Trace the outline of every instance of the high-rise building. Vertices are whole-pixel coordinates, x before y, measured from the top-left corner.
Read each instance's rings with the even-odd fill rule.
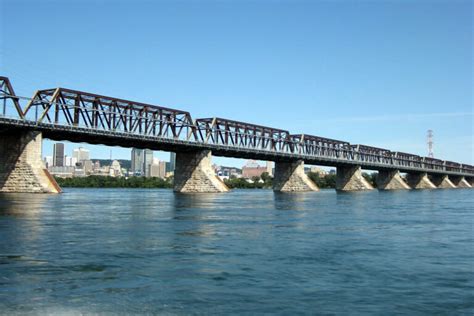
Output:
[[[84,170],[84,171],[87,175],[92,173],[93,169],[93,164],[91,160],[83,160],[82,162]]]
[[[176,153],[174,152],[170,152],[170,162],[169,166],[170,172],[174,172],[176,163]]]
[[[134,175],[141,176],[150,176],[150,166],[153,162],[153,151],[148,149],[140,149],[132,148],[131,165],[131,170]]]
[[[139,176],[144,175],[144,169],[143,171],[144,161],[144,151],[143,149],[139,149],[133,148],[131,154],[131,170],[133,175],[137,175]]]
[[[86,149],[82,147],[80,147],[73,150],[73,158],[76,158],[76,161],[79,162],[87,160],[89,160],[89,150]]]
[[[159,164],[159,177],[161,178],[165,178],[166,176],[166,162],[164,161],[160,161]]]
[[[53,166],[57,166],[61,167],[64,166],[64,143],[55,143],[53,146]]]
[[[271,161],[267,161],[266,164],[266,172],[269,174],[267,175],[273,176],[273,162]]]
[[[144,152],[144,160],[143,164],[144,175],[148,177],[150,176],[150,167],[153,163],[153,151],[149,149],[145,149]]]
[[[166,178],[166,162],[164,161],[159,161],[159,160],[155,158],[150,166],[150,172],[149,176],[152,177]]]

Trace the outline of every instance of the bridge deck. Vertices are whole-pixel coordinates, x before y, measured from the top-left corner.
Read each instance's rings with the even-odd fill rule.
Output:
[[[474,177],[474,167],[470,165],[410,154],[360,144],[354,145],[344,141],[304,134],[292,134],[287,130],[220,118],[206,118],[193,120],[189,112],[85,92],[62,88],[38,90],[32,98],[17,97],[7,77],[0,77],[0,103],[4,104],[0,111],[0,129],[38,130],[42,132],[44,138],[60,141],[84,142],[95,144],[180,152],[202,149],[209,149],[216,156],[278,161],[291,161],[302,159],[307,164],[330,166],[361,166],[365,169],[374,170],[399,170],[403,172],[426,172],[432,174],[445,174]],[[27,107],[21,107],[20,100],[27,100]]]
[[[189,151],[209,149],[214,156],[276,161],[285,161],[304,160],[305,164],[335,167],[342,166],[360,166],[364,169],[371,170],[398,170],[402,172],[426,172],[433,175],[437,174],[474,177],[474,173],[431,169],[420,167],[410,166],[394,163],[382,163],[368,160],[368,158],[361,159],[357,157],[353,159],[349,156],[341,157],[318,156],[303,154],[265,150],[218,144],[208,144],[194,141],[152,136],[140,135],[118,131],[92,130],[87,128],[66,126],[44,123],[37,124],[34,122],[10,118],[0,117],[0,130],[36,130],[42,132],[44,138],[59,141],[84,142],[92,144],[99,144],[111,146],[129,147],[168,151]]]

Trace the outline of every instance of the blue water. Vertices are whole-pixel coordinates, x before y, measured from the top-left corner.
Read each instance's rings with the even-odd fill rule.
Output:
[[[393,192],[339,193],[329,190],[313,193],[277,194],[267,190],[237,190],[227,194],[181,195],[167,190],[111,189],[66,189],[62,195],[34,195],[22,194],[0,195],[0,313],[5,315],[44,314],[178,314],[349,314],[474,315],[474,189]]]

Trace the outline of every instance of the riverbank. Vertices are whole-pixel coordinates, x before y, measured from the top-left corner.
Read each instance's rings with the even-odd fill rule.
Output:
[[[91,188],[173,188],[173,182],[172,178],[165,179],[153,177],[145,178],[147,177],[127,177],[129,178],[121,177],[99,176],[91,176],[84,177],[62,178],[57,177],[55,178],[60,187]]]
[[[56,177],[55,179],[61,187],[92,188],[173,188],[173,176],[165,179],[152,177],[121,177],[99,176],[93,175],[85,177],[64,178]],[[273,184],[273,177],[266,175],[262,175],[262,177],[254,177],[251,182],[243,178],[238,178],[224,179],[224,183],[231,189],[271,189]],[[330,174],[321,177],[319,174],[310,172],[308,176],[320,189],[331,188],[335,188],[336,184],[336,174]],[[364,177],[373,185],[375,186],[376,179],[375,174],[370,174],[363,173]]]

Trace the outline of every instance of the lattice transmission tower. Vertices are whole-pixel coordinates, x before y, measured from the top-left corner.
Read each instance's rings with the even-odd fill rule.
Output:
[[[427,131],[427,135],[428,153],[428,157],[434,157],[433,150],[433,129],[432,131],[431,129]]]

